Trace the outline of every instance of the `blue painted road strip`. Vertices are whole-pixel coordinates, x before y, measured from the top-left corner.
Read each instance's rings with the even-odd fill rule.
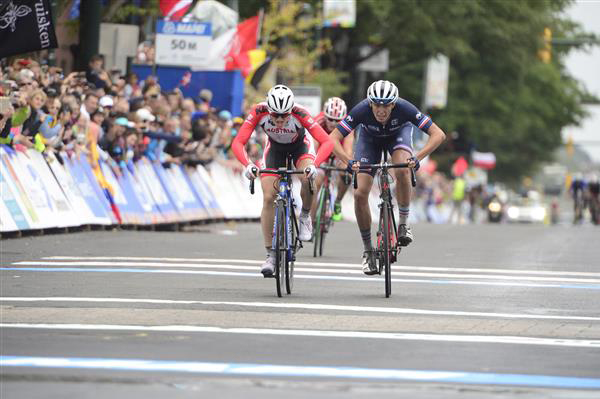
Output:
[[[215,374],[235,376],[335,378],[398,381],[417,381],[487,385],[502,385],[553,388],[600,389],[600,378],[588,378],[519,374],[478,373],[474,372],[392,369],[357,368],[352,367],[307,366],[256,364],[217,363],[203,362],[169,361],[134,359],[86,358],[11,356],[0,356],[0,367],[64,368],[69,369],[93,369],[129,371],[178,372],[201,374]]]
[[[227,272],[223,271],[214,271],[159,269],[114,268],[80,268],[58,267],[54,268],[40,267],[0,267],[0,271],[21,271],[44,272],[78,272],[119,273],[142,273],[165,274],[188,274],[211,275],[243,277],[251,277],[256,278],[260,273]],[[500,282],[478,281],[423,279],[402,279],[392,278],[392,282],[433,284],[448,285],[479,285],[502,286],[515,286],[537,288],[552,288],[575,289],[600,290],[600,284],[574,284],[530,283]],[[305,279],[330,280],[361,281],[362,282],[379,282],[381,278],[348,277],[342,276],[331,276],[311,275],[295,274],[294,278]]]

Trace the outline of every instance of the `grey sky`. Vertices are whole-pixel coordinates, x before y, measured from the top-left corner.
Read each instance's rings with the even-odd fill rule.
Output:
[[[591,93],[600,97],[600,46],[594,46],[590,51],[571,51],[566,60],[566,65],[572,76],[580,80]],[[589,154],[596,163],[600,163],[600,106],[595,105],[586,107],[590,115],[580,127],[566,127],[563,131],[563,138],[566,139],[570,136],[577,143]],[[600,35],[600,0],[579,0],[566,10],[566,14],[575,21],[580,23],[585,30]]]

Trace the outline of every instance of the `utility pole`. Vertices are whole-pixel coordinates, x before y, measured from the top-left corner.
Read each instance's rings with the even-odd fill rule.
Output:
[[[92,55],[98,54],[99,48],[100,26],[102,10],[102,1],[87,1],[85,0],[80,2],[80,14],[79,43],[78,60],[77,65],[79,69],[85,69]]]

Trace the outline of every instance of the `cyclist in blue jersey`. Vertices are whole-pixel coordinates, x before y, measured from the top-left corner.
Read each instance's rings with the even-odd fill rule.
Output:
[[[368,199],[373,182],[374,173],[367,171],[358,171],[361,163],[380,163],[382,151],[386,150],[391,156],[393,163],[408,163],[411,168],[418,170],[420,161],[434,151],[445,139],[446,135],[428,116],[422,113],[411,103],[399,97],[397,88],[392,82],[380,80],[371,84],[367,91],[367,98],[355,106],[330,134],[334,142],[334,154],[351,169],[358,172],[358,188],[354,194],[356,217],[364,247],[362,265],[364,273],[369,275],[377,273],[373,252],[371,237],[371,216]],[[394,169],[396,181],[396,198],[399,206],[398,231],[398,241],[401,246],[406,246],[414,240],[408,221],[411,192],[410,172],[407,168]],[[355,129],[357,133],[354,160],[348,156],[341,145],[341,140]],[[413,134],[418,128],[430,136],[423,148],[415,154],[412,144]]]

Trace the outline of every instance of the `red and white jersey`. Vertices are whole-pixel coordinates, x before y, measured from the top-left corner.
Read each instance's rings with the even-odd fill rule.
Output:
[[[243,148],[249,139],[253,131],[259,133],[265,133],[271,141],[281,144],[288,144],[295,143],[304,138],[307,130],[314,139],[322,145],[329,143],[331,145],[326,145],[323,151],[319,150],[315,164],[318,166],[330,153],[333,145],[327,134],[303,106],[296,105],[292,108],[290,116],[282,128],[277,127],[270,117],[266,102],[261,102],[253,107],[240,129],[233,142],[232,148],[237,158],[246,166],[249,161]]]
[[[316,123],[307,110],[303,107],[296,105],[292,108],[291,115],[287,120],[285,125],[281,128],[276,127],[269,115],[266,102],[263,102],[256,105],[252,110],[246,119],[240,130],[241,134],[247,128],[255,131],[259,134],[264,132],[272,141],[282,144],[288,144],[293,143],[304,136],[306,129],[312,129]]]
[[[320,125],[327,134],[330,134],[333,130],[334,129],[329,130],[327,127],[325,115],[323,111],[321,111],[315,118],[316,122]],[[334,127],[335,129],[335,126],[338,124],[335,124]]]

